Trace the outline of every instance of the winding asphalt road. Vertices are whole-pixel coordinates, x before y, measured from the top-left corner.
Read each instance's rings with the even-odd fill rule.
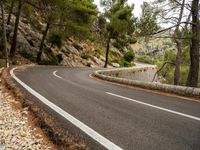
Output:
[[[84,68],[49,67],[30,67],[22,71],[15,70],[14,73],[19,80],[24,83],[25,87],[29,87],[28,91],[36,92],[40,94],[35,96],[42,99],[50,105],[52,109],[57,109],[58,113],[62,113],[66,119],[72,119],[72,123],[79,128],[92,139],[98,141],[100,148],[96,147],[91,149],[104,149],[102,148],[113,149],[140,150],[200,150],[200,103],[198,102],[153,93],[142,90],[134,89],[115,85],[89,77],[89,74],[93,72],[96,69]]]

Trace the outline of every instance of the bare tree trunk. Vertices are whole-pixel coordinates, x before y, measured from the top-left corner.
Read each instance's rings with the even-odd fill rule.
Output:
[[[18,29],[19,23],[21,12],[22,7],[23,3],[22,0],[19,0],[18,3],[18,9],[15,22],[15,25],[13,38],[11,47],[10,56],[13,57],[15,56],[16,49],[17,45],[17,41]]]
[[[108,63],[108,59],[110,46],[110,39],[111,41],[110,37],[108,37],[106,49],[106,55],[104,68],[107,68]]]
[[[43,36],[41,42],[39,51],[37,57],[37,62],[38,64],[41,60],[41,58],[43,51],[43,49],[46,37],[48,33],[50,26],[50,25],[51,24],[47,23],[45,30],[43,34]]]
[[[189,14],[187,19],[186,21],[185,28],[184,26],[185,31],[188,31],[188,27],[191,17],[191,11],[190,14]]]
[[[14,6],[14,0],[12,0],[11,5],[9,9],[9,13],[7,21],[7,25],[10,25],[12,15]]]
[[[165,61],[159,70],[158,69],[154,76],[152,81],[153,83],[155,79],[159,72],[163,70],[162,69],[168,64],[173,65],[175,66],[176,64],[172,62],[166,61],[166,63]]]
[[[177,22],[178,25],[175,30],[174,35],[175,40],[177,49],[176,62],[174,74],[174,85],[179,85],[180,75],[181,77],[180,71],[181,63],[182,47],[182,41],[181,39],[177,39],[179,35],[179,28],[181,20],[182,20],[185,3],[185,0],[183,0],[182,3],[180,12],[178,20],[178,24]]]
[[[6,30],[5,22],[4,9],[4,5],[2,1],[1,2],[1,10],[2,14],[1,12],[2,16],[2,20],[3,34],[3,39],[4,51],[5,55],[6,67],[8,68],[9,67],[8,54],[7,49],[7,45]]]
[[[191,60],[189,72],[187,82],[187,86],[193,87],[197,87],[198,82],[199,70],[199,54],[200,38],[199,21],[199,0],[193,0],[192,3],[192,35],[193,35],[192,38],[190,50],[190,60]]]
[[[177,40],[175,40],[176,42],[177,50],[176,61],[175,65],[174,78],[174,85],[179,85],[180,75],[181,77],[181,71],[180,66],[181,68],[181,62],[182,48],[182,40],[175,39]]]

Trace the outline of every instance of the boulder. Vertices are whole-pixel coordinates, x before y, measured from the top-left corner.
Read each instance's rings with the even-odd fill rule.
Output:
[[[104,58],[101,54],[100,56],[100,60],[105,61],[105,56]]]
[[[70,45],[65,45],[65,50],[66,50],[73,54],[79,54],[78,50],[74,47]]]
[[[104,65],[104,61],[101,60],[96,57],[92,57],[92,59],[97,65],[102,66]]]
[[[118,68],[121,66],[117,63],[112,63],[112,66]]]

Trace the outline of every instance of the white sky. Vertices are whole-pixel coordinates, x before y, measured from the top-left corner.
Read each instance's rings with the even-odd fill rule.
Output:
[[[141,6],[144,1],[149,2],[154,1],[152,0],[128,0],[129,5],[130,4],[134,4],[135,6],[134,11],[134,15],[137,17],[139,17],[141,13]],[[99,10],[103,10],[100,8],[100,0],[94,0],[94,3],[98,6]]]

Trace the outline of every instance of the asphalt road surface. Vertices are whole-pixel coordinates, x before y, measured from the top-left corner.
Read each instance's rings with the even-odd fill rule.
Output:
[[[77,126],[93,140],[98,142],[102,147],[109,149],[143,150],[200,150],[200,103],[190,100],[185,100],[180,98],[162,95],[142,90],[134,89],[112,84],[89,77],[89,75],[96,69],[84,68],[49,67],[31,67],[22,71],[15,70],[14,74],[27,86],[36,92],[36,97],[44,100],[44,102],[48,101],[49,106],[61,114],[67,119],[72,122],[73,126]],[[41,94],[38,97],[37,93]]]

